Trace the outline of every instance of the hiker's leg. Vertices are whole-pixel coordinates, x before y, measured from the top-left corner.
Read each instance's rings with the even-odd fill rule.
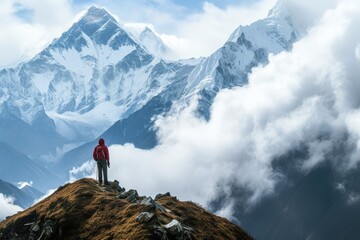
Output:
[[[106,161],[102,161],[104,162],[103,166],[104,172],[104,183],[108,184],[106,183],[108,183],[107,168],[107,162]]]
[[[98,160],[97,163],[98,170],[98,174],[99,182],[102,183],[102,165],[100,160]]]

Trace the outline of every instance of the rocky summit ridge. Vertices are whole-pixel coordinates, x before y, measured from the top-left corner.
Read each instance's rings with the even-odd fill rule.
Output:
[[[181,202],[169,193],[156,195],[155,199],[144,196],[139,196],[136,190],[125,191],[116,180],[106,187],[99,185],[94,179],[84,178],[73,183],[65,185],[59,188],[50,196],[28,209],[5,219],[0,224],[0,239],[77,239],[90,239],[94,240],[115,239],[139,240],[144,239],[177,239],[181,240],[192,239],[224,239],[229,240],[234,239],[254,239],[239,227],[227,220],[213,214],[193,202]]]

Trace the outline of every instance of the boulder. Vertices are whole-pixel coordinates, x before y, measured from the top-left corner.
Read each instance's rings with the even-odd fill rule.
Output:
[[[139,197],[137,191],[133,189],[129,190],[130,191],[119,193],[121,194],[117,197],[120,199],[127,199],[129,202],[134,203],[136,202],[138,197]]]
[[[160,194],[160,193],[155,196],[155,201],[156,201],[162,198],[167,196],[171,196],[170,192],[168,192],[164,194]]]
[[[170,211],[166,209],[158,203],[154,201],[151,197],[147,197],[141,201],[140,204],[148,206],[150,206],[152,210],[157,210],[169,212]]]
[[[124,192],[125,192],[125,188],[124,188],[119,185],[119,181],[115,180],[111,183],[111,187],[116,189],[117,191],[121,193]]]
[[[147,222],[151,220],[154,216],[154,213],[146,212],[141,212],[136,218],[137,221],[140,222]]]
[[[165,225],[158,226],[154,226],[154,233],[160,237],[160,239],[165,239],[184,240],[191,240],[191,231],[193,231],[193,229],[182,225],[178,220],[174,219],[172,221]]]
[[[129,196],[127,198],[128,201],[132,203],[136,203],[139,196],[137,192],[138,191],[131,189],[133,190],[129,190]]]

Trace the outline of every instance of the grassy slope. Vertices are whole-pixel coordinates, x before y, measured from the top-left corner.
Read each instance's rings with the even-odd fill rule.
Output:
[[[140,204],[129,203],[126,199],[118,199],[119,193],[115,184],[108,188],[103,187],[98,185],[96,181],[92,179],[80,179],[82,180],[61,187],[52,195],[32,207],[9,218],[0,223],[0,232],[2,235],[0,239],[9,239],[10,234],[16,233],[19,239],[27,239],[29,232],[29,227],[24,226],[25,223],[37,221],[44,221],[49,219],[55,222],[55,233],[51,239],[90,239],[94,240],[115,239],[139,240],[142,239],[160,239],[154,233],[153,228],[154,224],[167,224],[174,218],[183,224],[194,229],[191,234],[192,239],[200,239],[215,240],[224,239],[228,240],[235,239],[253,239],[237,226],[225,219],[214,215],[195,204],[191,202],[180,202],[174,197],[169,196],[159,199],[158,203],[167,209],[171,210],[171,212],[156,210],[155,213],[156,217],[149,222],[143,223],[136,221],[136,217],[142,212],[154,212],[151,207]]]

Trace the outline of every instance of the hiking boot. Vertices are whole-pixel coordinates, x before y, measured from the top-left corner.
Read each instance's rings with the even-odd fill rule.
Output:
[[[107,181],[105,181],[104,185],[109,185],[111,184]]]
[[[99,181],[100,186],[102,183],[102,181]]]

